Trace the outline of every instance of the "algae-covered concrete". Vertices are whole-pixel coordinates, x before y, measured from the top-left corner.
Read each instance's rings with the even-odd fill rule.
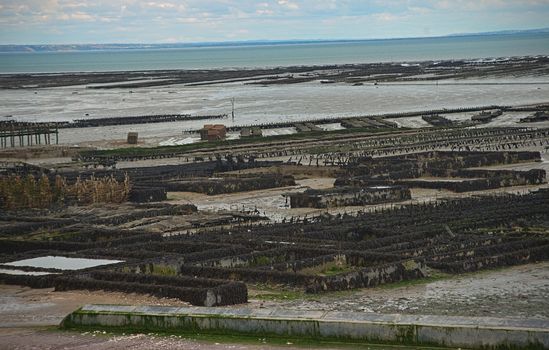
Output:
[[[396,315],[327,311],[299,311],[279,309],[177,307],[122,306],[116,305],[87,305],[67,316],[61,324],[66,328],[99,328],[182,333],[195,332],[218,334],[238,334],[284,336],[346,341],[365,341],[421,345],[439,345],[443,346],[491,349],[549,349],[549,321],[536,319],[510,319],[479,317],[408,315]]]

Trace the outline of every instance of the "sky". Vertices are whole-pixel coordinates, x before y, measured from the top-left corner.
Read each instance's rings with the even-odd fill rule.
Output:
[[[549,9],[549,0],[417,0],[259,0],[21,0],[0,0],[0,44],[75,44],[98,43],[169,43],[262,40],[351,39],[439,36],[448,34],[537,28],[548,27]]]

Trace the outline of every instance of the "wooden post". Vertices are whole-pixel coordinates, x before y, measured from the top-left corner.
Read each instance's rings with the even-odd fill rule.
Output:
[[[232,117],[232,122],[234,122],[235,116],[234,110],[235,98],[233,97],[231,101],[232,105],[232,109],[231,113]]]

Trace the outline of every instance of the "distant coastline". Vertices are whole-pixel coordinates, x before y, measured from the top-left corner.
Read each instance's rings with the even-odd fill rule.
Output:
[[[325,44],[363,43],[381,41],[417,40],[450,38],[467,37],[492,36],[526,35],[539,34],[549,34],[549,28],[539,28],[541,29],[519,30],[509,30],[492,32],[470,33],[462,33],[440,36],[418,37],[379,38],[363,39],[323,39],[293,40],[258,40],[242,41],[208,42],[172,43],[136,43],[72,44],[6,44],[0,45],[0,53],[51,52],[78,52],[101,51],[145,50],[159,50],[172,49],[220,47],[248,47],[259,46]]]
[[[237,42],[214,44],[174,44],[156,45],[136,44],[132,46],[118,43],[113,47],[106,45],[85,45],[86,50],[62,50],[63,46],[54,46],[58,51],[48,51],[46,47],[40,45],[40,50],[33,53],[18,51],[0,52],[0,74],[11,73],[111,72],[116,71],[207,70],[260,69],[278,67],[344,65],[391,62],[396,64],[429,61],[482,60],[505,59],[513,57],[549,57],[549,31],[543,31],[496,34],[451,36],[443,37],[332,41],[285,41]]]

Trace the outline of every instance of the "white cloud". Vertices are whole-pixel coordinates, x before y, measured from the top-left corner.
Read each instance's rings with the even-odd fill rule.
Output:
[[[91,15],[83,12],[76,12],[72,13],[62,13],[57,16],[57,19],[67,21],[67,20],[82,21],[93,21],[95,20],[94,16]]]
[[[549,0],[315,0],[76,0],[0,0],[0,37],[27,42],[45,42],[56,29],[67,34],[66,40],[83,36],[88,41],[100,42],[118,40],[145,41],[149,42],[162,41],[185,34],[180,40],[222,40],[229,35],[233,38],[257,39],[375,37],[422,35],[438,35],[458,32],[545,27],[549,13]]]
[[[390,13],[385,12],[383,13],[377,13],[372,15],[372,17],[379,21],[388,22],[390,22],[402,19],[402,16],[397,15]]]
[[[176,21],[179,23],[191,24],[200,22],[200,19],[196,17],[185,17],[181,18],[177,18]]]
[[[279,0],[277,1],[278,5],[285,7],[292,10],[297,10],[299,9],[299,5],[297,3],[289,1],[290,0]]]
[[[67,8],[87,8],[88,6],[88,4],[84,2],[67,2],[63,4],[62,3],[62,7]]]
[[[268,9],[257,9],[255,13],[259,15],[273,15],[276,13],[272,10]]]
[[[174,9],[179,7],[179,6],[173,3],[167,2],[148,2],[144,4],[146,7],[150,7],[162,9]]]

